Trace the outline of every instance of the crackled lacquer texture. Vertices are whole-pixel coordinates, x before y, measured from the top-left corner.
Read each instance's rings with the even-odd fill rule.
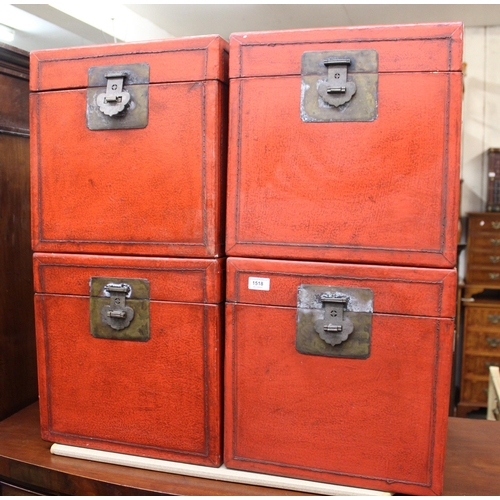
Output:
[[[214,257],[222,255],[223,213],[225,186],[225,169],[227,97],[227,43],[216,36],[137,43],[40,51],[31,53],[31,127],[32,237],[34,251],[43,251],[196,257]],[[122,130],[89,130],[86,119],[88,74],[90,68],[98,66],[132,65],[149,64],[149,86],[148,119],[146,128]],[[134,113],[131,108],[124,113]]]
[[[339,28],[280,32],[233,34],[230,41],[230,120],[228,170],[228,209],[226,251],[229,256],[264,257],[309,260],[360,262],[453,268],[456,263],[462,86],[461,60],[462,52],[462,28],[460,23],[387,27]],[[378,53],[378,75],[376,118],[365,122],[336,121],[321,123],[304,122],[301,118],[301,60],[304,52],[353,51],[373,49]],[[346,109],[357,105],[355,93]]]
[[[225,463],[226,467],[393,492],[418,495],[439,494],[442,490],[453,342],[456,281],[456,270],[304,262],[230,257],[227,266],[226,339],[225,362]],[[370,288],[373,292],[373,313],[369,356],[365,359],[302,354],[296,348],[297,298],[299,286],[307,285],[349,288]],[[270,291],[248,289],[249,277],[270,279]]]
[[[217,467],[221,463],[222,395],[221,379],[222,363],[220,342],[222,328],[221,259],[179,259],[91,256],[59,254],[35,254],[35,305],[41,425],[43,439],[58,443]],[[150,338],[146,341],[138,341],[95,338],[90,331],[90,295],[89,282],[91,277],[109,277],[114,282],[124,278],[146,279],[150,286]]]

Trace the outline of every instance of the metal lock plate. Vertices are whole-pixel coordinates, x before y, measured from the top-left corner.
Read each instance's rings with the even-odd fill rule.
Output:
[[[296,347],[299,353],[336,357],[358,358],[365,359],[369,357],[370,351],[373,308],[373,290],[366,288],[353,288],[307,285],[300,285],[298,289]]]
[[[92,277],[90,281],[90,312],[91,332],[92,336],[99,338],[125,340],[146,341],[150,339],[150,325],[149,304],[150,290],[149,281],[145,279],[129,279],[97,277]]]
[[[140,64],[91,67],[88,72],[87,106],[86,111],[87,127],[92,130],[126,129],[145,128],[148,123],[149,75],[149,66],[146,62]]]
[[[304,122],[341,122],[372,121],[377,118],[378,92],[378,54],[376,50],[368,49],[365,50],[305,52],[302,57],[301,103],[300,107],[301,117]]]

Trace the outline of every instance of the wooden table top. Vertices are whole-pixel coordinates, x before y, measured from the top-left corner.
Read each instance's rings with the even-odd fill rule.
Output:
[[[469,496],[476,495],[484,496],[489,495],[500,496],[500,422],[472,419],[450,417],[448,423],[448,431],[444,479],[444,490],[443,494],[448,496],[463,495]]]
[[[33,404],[0,423],[0,479],[9,480],[14,484],[44,492],[72,495],[156,495],[163,494],[186,495],[283,495],[301,495],[292,491],[218,481],[92,462],[54,455],[50,453],[50,443],[40,439],[38,404]],[[445,468],[444,495],[500,495],[500,423],[473,419],[449,418],[448,439]]]

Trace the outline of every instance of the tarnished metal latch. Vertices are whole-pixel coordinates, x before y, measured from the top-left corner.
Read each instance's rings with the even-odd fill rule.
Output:
[[[130,307],[126,306],[126,297],[130,295],[132,290],[129,284],[123,283],[118,284],[110,283],[104,286],[104,291],[110,294],[110,304],[103,307],[101,311],[101,315],[105,323],[115,330],[121,330],[129,326],[134,316],[134,310]]]
[[[90,282],[90,297],[91,335],[97,338],[146,341],[150,339],[149,316],[149,281],[144,279],[115,278],[93,277]]]
[[[333,357],[366,358],[370,356],[371,332],[371,326],[373,310],[373,293],[371,289],[363,288],[351,288],[314,285],[301,285],[298,289],[297,316],[296,349],[301,353]]]
[[[378,110],[378,54],[376,50],[370,49],[361,50],[323,51],[306,52],[302,54],[300,110],[301,117],[304,122],[354,122],[372,121],[377,118]]]
[[[328,70],[328,76],[326,81],[320,81],[318,87],[318,93],[326,103],[337,107],[351,100],[356,91],[356,84],[352,81],[347,81],[348,67],[351,63],[350,58],[339,58],[331,57],[322,61]]]
[[[107,66],[95,66],[88,69],[87,105],[86,112],[87,127],[91,130],[99,130],[134,129],[147,127],[148,121],[149,79],[149,66],[147,63]]]
[[[326,292],[319,297],[325,306],[325,311],[324,318],[315,322],[315,330],[325,342],[331,345],[336,345],[346,340],[353,330],[353,325],[351,320],[344,317],[344,308],[348,301],[348,297],[336,297],[332,292]]]
[[[101,112],[109,116],[114,116],[124,111],[130,100],[130,93],[123,89],[124,81],[127,75],[123,72],[113,72],[105,75],[107,82],[106,92],[98,95],[96,100]]]

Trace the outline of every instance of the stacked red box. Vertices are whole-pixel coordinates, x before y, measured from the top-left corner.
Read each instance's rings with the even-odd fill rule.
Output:
[[[43,438],[60,443],[218,467],[222,459],[222,362],[221,355],[224,227],[228,44],[217,35],[179,39],[39,51],[31,53],[31,127],[32,215],[41,421]]]
[[[225,391],[225,462],[227,467],[408,494],[441,494],[454,327],[462,85],[462,25],[458,22],[437,24],[359,27],[234,34],[230,40],[230,82],[227,231],[226,242],[227,265]]]

